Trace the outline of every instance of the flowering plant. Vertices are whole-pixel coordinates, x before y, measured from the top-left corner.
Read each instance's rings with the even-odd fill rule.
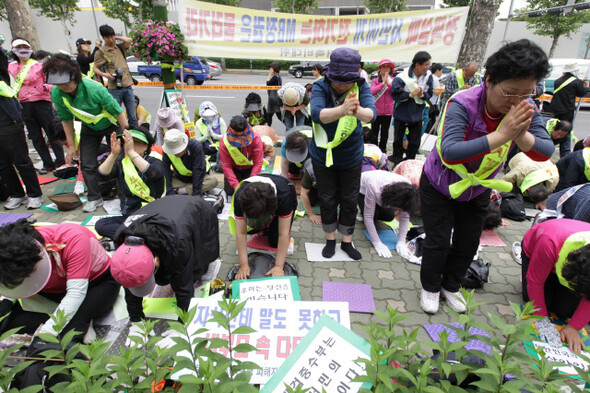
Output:
[[[161,60],[177,60],[182,61],[188,59],[188,48],[181,43],[184,41],[184,36],[181,32],[180,27],[176,23],[169,21],[166,22],[162,21],[156,22],[152,20],[148,20],[147,22],[136,27],[130,34],[133,42],[131,46],[131,50],[137,58],[148,63]]]

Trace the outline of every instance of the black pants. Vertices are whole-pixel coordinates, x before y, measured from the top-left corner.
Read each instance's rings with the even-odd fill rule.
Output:
[[[118,229],[125,221],[128,215],[121,215],[123,216],[106,217],[101,219],[96,222],[95,229],[98,234],[104,237],[107,237],[113,240]]]
[[[395,217],[395,209],[381,207],[383,206],[376,205],[374,215],[374,221],[378,220],[387,222],[392,221]],[[358,205],[362,214],[364,215],[365,194],[359,193],[358,200]]]
[[[407,137],[408,141],[408,146],[406,154],[406,159],[414,159],[418,151],[420,145],[421,137],[422,122],[409,123],[398,120],[394,118],[394,130],[393,153],[393,165],[396,165],[403,160],[403,139],[406,128],[410,131]]]
[[[469,201],[459,202],[445,196],[435,189],[426,176],[423,172],[420,181],[421,209],[426,237],[424,241],[423,253],[420,277],[423,289],[430,292],[439,292],[441,287],[454,293],[459,290],[461,280],[468,268],[478,247],[489,200],[491,190],[486,191],[480,195]],[[452,246],[449,245],[451,233],[453,229]]]
[[[97,158],[103,137],[106,137],[106,140],[110,147],[110,136],[112,132],[121,132],[120,127],[113,125],[102,131],[91,130],[86,124],[82,123],[82,126],[79,145],[81,164],[81,168],[84,180],[88,190],[88,200],[91,201],[101,199],[101,193],[99,187],[97,178],[98,164]]]
[[[23,197],[25,193],[19,179],[19,174],[25,186],[29,197],[40,197],[42,193],[34,167],[30,159],[23,124],[21,123],[6,133],[0,134],[0,176],[7,189],[9,196],[16,198]]]
[[[573,120],[575,112],[575,109],[574,111],[565,113],[554,113],[555,118],[559,119],[561,121],[568,121],[571,123]]]
[[[252,168],[242,169],[232,168],[234,169],[232,169],[238,181],[239,182],[250,177],[251,176]],[[225,176],[224,177],[224,189],[227,195],[229,196],[233,195],[235,191],[233,187],[229,184],[229,182]]]
[[[50,131],[52,126],[53,114],[52,103],[48,101],[21,102],[23,110],[22,112],[23,118],[27,127],[27,131],[35,149],[41,158],[45,168],[54,168],[63,165],[65,161],[63,148],[61,144]],[[43,135],[42,128],[48,137],[51,146],[56,157],[55,162],[52,159]]]
[[[369,140],[369,143],[373,144],[378,145],[382,152],[386,154],[386,148],[392,116],[390,115],[378,115],[376,119],[372,124],[371,129]],[[381,138],[379,141],[379,133],[381,133]]]
[[[545,303],[548,311],[555,313],[559,318],[570,318],[576,310],[582,298],[571,290],[561,284],[556,274],[551,272],[547,278],[544,288]],[[522,290],[523,300],[526,302],[530,301],[527,286],[527,281],[526,277],[530,263],[530,258],[524,253],[524,243],[521,251],[522,265]]]
[[[79,308],[66,327],[62,330],[62,334],[73,329],[81,333],[75,338],[80,342],[89,327],[90,321],[102,315],[111,310],[118,296],[120,285],[112,277],[109,268],[104,273],[90,282],[86,296]],[[2,332],[14,328],[23,327],[18,333],[33,334],[40,325],[46,322],[49,318],[48,314],[25,311],[22,309],[19,302],[15,302],[8,318],[8,322],[2,325]],[[40,292],[39,294],[53,301],[60,302],[66,294],[52,294]]]
[[[345,235],[352,235],[354,232],[357,209],[357,201],[360,188],[361,168],[361,163],[349,169],[335,169],[317,165],[314,162],[313,166],[317,181],[318,189],[318,195],[320,206],[323,230],[327,233],[337,230]],[[341,211],[337,214],[338,205]]]

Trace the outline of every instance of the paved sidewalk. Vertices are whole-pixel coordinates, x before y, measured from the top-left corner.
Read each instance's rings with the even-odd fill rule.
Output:
[[[295,241],[295,253],[286,260],[297,265],[300,273],[299,282],[302,300],[313,300],[318,301],[322,299],[322,285],[324,281],[364,283],[372,286],[377,310],[384,311],[388,305],[399,309],[402,314],[411,317],[399,324],[410,330],[425,324],[453,322],[448,314],[442,309],[435,315],[424,314],[419,305],[420,282],[419,277],[419,266],[403,261],[394,250],[392,259],[384,259],[378,256],[362,232],[365,228],[364,223],[357,223],[353,241],[364,257],[360,262],[319,262],[312,263],[307,260],[305,249],[305,242],[324,243],[324,235],[321,226],[312,224],[307,215],[295,219],[292,228],[292,235]],[[510,321],[513,314],[508,301],[521,302],[520,266],[511,258],[511,244],[515,241],[521,241],[524,234],[531,224],[529,220],[523,222],[511,222],[510,226],[501,227],[496,231],[507,246],[503,247],[484,247],[480,255],[484,261],[492,263],[489,280],[483,289],[476,290],[475,300],[488,303],[480,308],[476,314],[479,321],[484,322],[486,313],[496,313]],[[27,211],[25,206],[11,212],[31,212],[35,214],[30,218],[42,222],[60,223],[67,220],[81,222],[89,216],[106,214],[102,207],[92,214],[84,213],[81,207],[73,211],[53,213],[43,209]],[[232,265],[238,263],[235,241],[229,232],[227,221],[219,221],[221,253],[223,263],[219,276],[226,282],[227,274]],[[361,327],[373,318],[370,314],[351,313],[352,326],[354,331],[364,337],[368,336]],[[52,194],[56,186],[75,182],[75,180],[60,180],[42,186],[45,203],[50,203],[48,196]],[[420,329],[418,339],[429,339],[424,329]],[[411,219],[414,224],[421,224],[420,218],[416,217]],[[223,179],[221,174],[217,174],[222,185]],[[35,154],[31,155],[35,163]]]

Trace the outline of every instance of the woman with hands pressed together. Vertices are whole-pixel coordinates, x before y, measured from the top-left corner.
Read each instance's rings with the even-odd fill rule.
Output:
[[[360,260],[363,256],[352,245],[352,237],[354,230],[364,148],[362,122],[368,123],[373,122],[377,114],[373,97],[369,86],[359,74],[361,57],[357,51],[349,48],[338,48],[331,53],[329,67],[325,77],[315,82],[311,97],[311,113],[313,124],[313,139],[310,144],[309,149],[318,186],[318,194],[320,205],[322,226],[326,236],[326,245],[321,253],[326,258],[331,258],[335,253],[336,240],[335,236],[337,228],[342,235],[341,247],[353,260]],[[338,215],[337,209],[339,205],[340,210]]]
[[[454,94],[447,102],[440,123],[436,148],[427,158],[420,182],[421,209],[426,237],[424,244],[421,271],[422,291],[420,305],[426,313],[437,313],[439,306],[439,298],[442,293],[449,306],[457,312],[466,312],[464,301],[459,291],[460,282],[471,262],[478,246],[492,188],[502,191],[512,191],[512,184],[495,178],[507,156],[510,149],[516,145],[533,160],[544,161],[550,158],[554,149],[541,117],[531,99],[534,95],[536,82],[546,76],[550,68],[547,56],[540,47],[528,40],[520,40],[506,45],[488,59],[486,66],[485,82],[478,86]],[[452,245],[448,244],[453,230]]]
[[[127,217],[146,204],[164,196],[166,189],[165,185],[164,168],[161,157],[156,153],[150,151],[154,141],[149,131],[138,126],[138,130],[124,130],[122,135],[117,135],[114,131],[110,136],[111,152],[98,169],[98,179],[106,181],[116,178],[118,194],[121,202],[121,216],[103,218],[96,223],[95,229],[100,235],[114,239],[117,230]],[[123,149],[125,154],[120,154]]]

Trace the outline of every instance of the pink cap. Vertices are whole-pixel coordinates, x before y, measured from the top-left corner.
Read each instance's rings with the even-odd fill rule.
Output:
[[[395,65],[394,64],[391,60],[387,59],[382,59],[379,63],[379,68],[385,65],[391,65],[389,66],[393,69],[395,69]]]
[[[147,296],[152,291],[155,286],[154,269],[154,256],[146,245],[134,245],[122,244],[114,253],[111,260],[111,273],[114,279],[124,287],[129,289],[132,294],[139,297]]]

